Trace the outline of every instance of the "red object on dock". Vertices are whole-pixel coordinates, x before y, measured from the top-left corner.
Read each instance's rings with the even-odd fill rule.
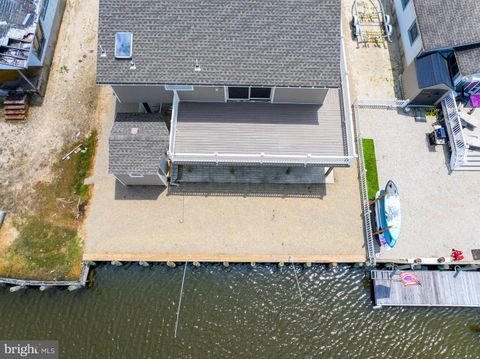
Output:
[[[451,255],[454,261],[459,261],[464,259],[463,253],[462,251],[453,249]]]

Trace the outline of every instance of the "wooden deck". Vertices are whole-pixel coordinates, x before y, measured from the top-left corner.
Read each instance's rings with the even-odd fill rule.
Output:
[[[450,306],[455,307],[480,307],[480,272],[473,271],[466,271],[457,273],[453,271],[435,271],[411,271],[420,281],[420,285],[414,286],[404,286],[399,276],[400,271],[396,273],[384,271],[372,271],[372,276],[374,288],[375,306],[435,306],[446,307]]]

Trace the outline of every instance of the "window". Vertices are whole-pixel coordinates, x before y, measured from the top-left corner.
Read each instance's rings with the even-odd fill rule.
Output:
[[[271,88],[254,88],[252,87],[250,91],[250,98],[253,99],[259,99],[270,100],[271,94]]]
[[[401,0],[403,10],[404,9],[405,9],[408,4],[409,4],[410,0]]]
[[[228,87],[228,99],[231,100],[259,101],[270,101],[271,97],[272,90],[271,88],[257,87]]]
[[[47,9],[49,4],[49,0],[44,0],[42,6],[40,14],[41,19],[44,20],[45,18]]]
[[[248,100],[249,98],[249,88],[247,87],[229,87],[228,89],[229,95],[229,99],[240,100]]]
[[[45,39],[41,22],[38,22],[37,27],[37,28],[33,43],[34,47],[39,58],[43,57],[42,56],[43,50],[45,43]]]
[[[132,178],[143,178],[144,176],[143,174],[137,173],[129,173],[129,176]]]
[[[410,42],[411,46],[415,41],[417,38],[419,34],[417,23],[415,20],[409,29],[408,32]]]
[[[133,34],[129,32],[117,32],[115,36],[115,58],[122,59],[128,59],[132,58],[133,36]]]

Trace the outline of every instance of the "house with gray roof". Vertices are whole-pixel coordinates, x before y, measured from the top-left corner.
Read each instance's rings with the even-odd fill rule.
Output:
[[[67,0],[0,0],[0,97],[4,97],[10,94],[18,94],[33,93],[43,95],[46,87],[46,82],[65,6]]]
[[[402,78],[405,98],[411,99],[410,106],[432,106],[437,104],[449,93],[453,91],[463,96],[468,96],[480,92],[480,28],[477,21],[480,16],[480,1],[452,0],[394,0],[395,13],[401,38],[402,50],[405,68]]]
[[[227,181],[238,167],[254,169],[268,183],[268,173],[291,173],[291,167],[296,167],[296,177],[304,168],[305,182],[323,181],[333,168],[350,166],[356,157],[354,145],[341,28],[341,0],[186,0],[182,1],[168,0],[100,0],[98,42],[97,85],[110,85],[117,100],[117,113],[110,144],[110,171],[126,185],[135,184],[148,173],[123,165],[126,157],[136,158],[130,162],[151,169],[150,165],[156,166],[161,177],[170,174],[172,183],[193,182],[201,178],[222,182]],[[143,132],[133,119],[147,115],[163,120],[166,126],[156,130],[158,147],[152,146],[152,153],[147,155],[144,151],[149,146],[131,139],[138,135],[129,134],[118,136],[118,129],[123,127],[127,110],[131,131]],[[170,171],[159,166],[166,157],[170,165]]]

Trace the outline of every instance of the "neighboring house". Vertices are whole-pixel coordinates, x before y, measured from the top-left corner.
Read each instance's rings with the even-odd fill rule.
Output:
[[[410,106],[431,106],[436,105],[452,90],[461,95],[466,96],[480,92],[480,27],[477,22],[480,15],[480,1],[474,0],[394,0],[395,13],[401,36],[405,72],[401,75],[405,98],[412,100]]]
[[[6,96],[10,94],[18,94],[31,93],[44,94],[46,82],[65,5],[66,0],[0,0],[0,97]]]
[[[341,34],[341,0],[262,0],[245,2],[241,0],[167,0],[161,1],[139,0],[100,0],[97,73],[97,84],[111,85],[117,100],[117,114],[110,140],[109,170],[124,184],[163,184],[167,170],[164,166],[165,158],[171,162],[171,182],[247,182],[254,177],[261,182],[292,182],[285,178],[295,172],[296,183],[322,183],[332,168],[350,166],[355,158],[348,89],[345,84],[346,76]],[[140,125],[147,118],[164,120],[169,132],[163,128],[151,132]],[[130,131],[124,128],[124,111],[149,113],[148,115],[130,113]],[[157,144],[150,155],[144,153],[155,132]],[[134,157],[138,167],[118,164],[130,156]],[[129,136],[118,136],[119,126]],[[151,177],[151,168],[156,168],[157,178]],[[166,142],[168,146],[162,154],[158,152]]]

